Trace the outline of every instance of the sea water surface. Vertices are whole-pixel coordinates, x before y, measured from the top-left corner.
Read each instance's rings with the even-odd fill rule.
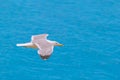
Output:
[[[120,0],[0,0],[0,80],[120,80]],[[16,44],[19,43],[29,42],[31,39],[31,35],[41,34],[48,33],[49,35],[48,39],[55,40],[65,45],[62,47],[55,47],[53,53],[49,59],[45,61],[41,59],[37,53],[37,49],[31,49],[19,47],[16,47]]]

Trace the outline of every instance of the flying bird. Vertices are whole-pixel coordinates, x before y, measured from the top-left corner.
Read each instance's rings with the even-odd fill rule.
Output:
[[[43,60],[45,60],[49,58],[53,51],[54,46],[63,46],[63,44],[57,43],[59,42],[49,40],[47,39],[48,35],[49,34],[41,34],[39,35],[33,35],[31,38],[31,42],[19,44],[16,44],[16,46],[24,47],[31,48],[37,48],[38,49],[38,53]]]

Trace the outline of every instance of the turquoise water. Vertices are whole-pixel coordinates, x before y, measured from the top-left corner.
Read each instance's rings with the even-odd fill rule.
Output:
[[[0,36],[1,34],[0,43],[0,80],[119,80],[120,78],[120,8],[120,0],[0,0]],[[37,50],[18,47],[16,47],[16,43],[26,42],[30,42],[31,35],[40,34],[44,33],[48,33],[49,35],[48,39],[57,41],[64,44],[64,47],[55,47],[54,51],[52,55],[48,60],[44,61],[37,55]]]

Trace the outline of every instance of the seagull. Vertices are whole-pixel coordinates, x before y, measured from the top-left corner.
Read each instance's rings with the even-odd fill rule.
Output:
[[[43,60],[47,60],[49,58],[53,51],[54,46],[63,46],[63,44],[61,44],[56,41],[52,41],[47,39],[48,35],[49,34],[41,34],[39,35],[33,35],[31,38],[31,42],[19,44],[16,44],[16,46],[22,47],[33,48],[37,48],[38,49],[38,53]]]

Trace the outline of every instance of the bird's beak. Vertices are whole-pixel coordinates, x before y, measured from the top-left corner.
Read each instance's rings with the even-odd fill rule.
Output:
[[[63,44],[59,44],[56,46],[63,46]]]

